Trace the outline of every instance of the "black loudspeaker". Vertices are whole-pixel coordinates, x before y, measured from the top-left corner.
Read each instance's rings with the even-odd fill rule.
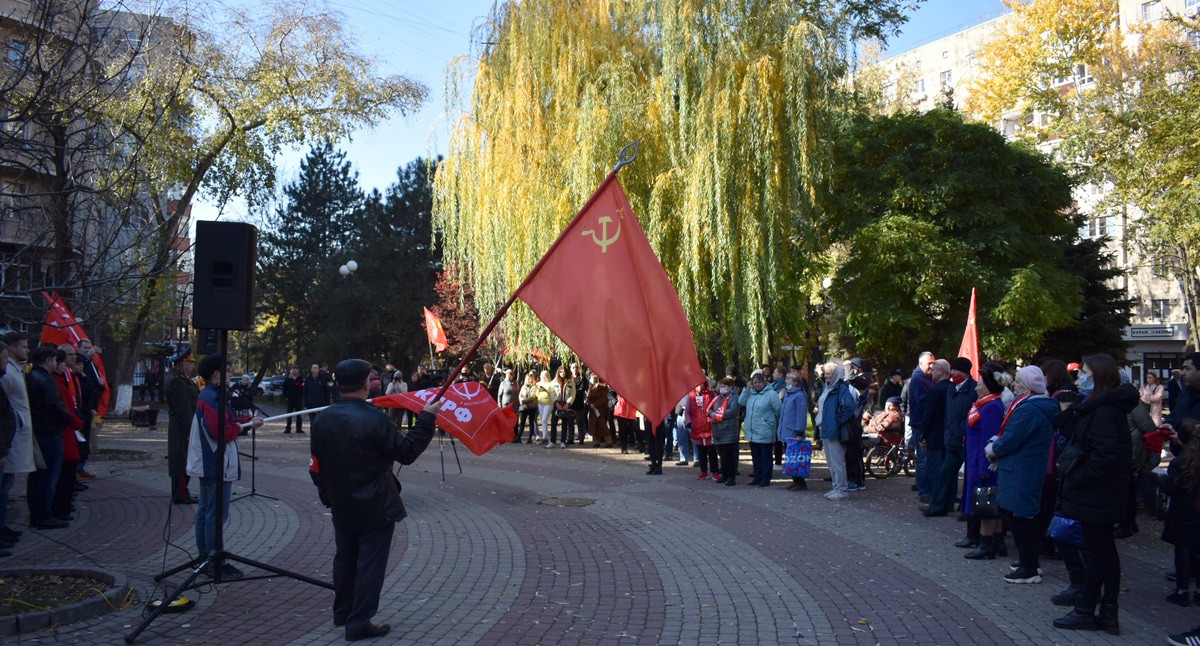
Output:
[[[256,264],[257,229],[250,224],[234,222],[198,221],[196,229],[196,239],[194,256],[193,327],[210,330],[251,330],[254,322],[254,276]]]

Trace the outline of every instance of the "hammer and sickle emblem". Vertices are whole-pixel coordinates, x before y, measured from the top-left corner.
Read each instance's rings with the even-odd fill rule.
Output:
[[[601,236],[598,237],[594,229],[582,231],[580,235],[591,235],[594,243],[601,247],[602,253],[607,253],[607,247],[618,240],[620,233],[620,224],[618,221],[616,230],[610,238],[608,231],[608,225],[614,220],[609,216],[603,216],[597,219],[601,226]]]

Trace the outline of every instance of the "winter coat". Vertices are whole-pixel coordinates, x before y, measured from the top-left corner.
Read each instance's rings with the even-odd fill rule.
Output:
[[[72,422],[74,418],[64,401],[54,378],[41,367],[34,367],[27,377],[27,381],[34,436],[60,436]]]
[[[914,369],[910,380],[905,384],[902,394],[903,402],[909,425],[912,430],[912,439],[914,443],[919,442],[924,434],[923,421],[925,413],[925,400],[929,392],[934,388],[935,384],[930,377],[918,368]]]
[[[974,425],[964,424],[966,431],[964,457],[964,489],[962,509],[968,513],[973,509],[974,489],[981,486],[992,486],[997,484],[996,473],[989,468],[990,464],[985,451],[986,442],[998,434],[1006,409],[1002,399],[998,397],[979,407],[979,421]]]
[[[853,418],[857,402],[851,390],[850,386],[840,379],[832,387],[824,402],[823,408],[817,412],[820,436],[823,441],[840,441],[840,429]]]
[[[21,474],[36,471],[37,467],[36,462],[41,461],[40,454],[35,458],[36,445],[32,436],[32,420],[25,376],[22,365],[10,358],[3,375],[0,379],[17,422],[16,429],[8,450],[5,474]]]
[[[167,436],[168,442],[168,469],[170,477],[178,477],[186,475],[186,468],[189,434],[194,417],[196,404],[200,391],[192,379],[175,373],[167,381],[167,399],[169,420]]]
[[[971,406],[977,400],[977,382],[973,379],[968,377],[962,384],[956,385],[948,381],[952,385],[946,394],[946,410],[943,428],[943,445],[946,450],[963,451],[966,420]]]
[[[566,409],[570,408],[576,396],[576,388],[575,383],[569,379],[560,384],[557,380],[551,382],[551,394],[556,407]]]
[[[1164,419],[1164,424],[1170,424],[1178,434],[1181,442],[1185,443],[1190,439],[1189,435],[1181,426],[1181,422],[1185,419],[1194,419],[1200,422],[1200,390],[1194,390],[1184,385],[1173,400],[1170,412]]]
[[[1034,395],[1016,401],[999,438],[993,444],[992,449],[997,461],[998,494],[997,499],[999,506],[1021,518],[1033,518],[1041,510],[1041,498],[1045,480],[1054,420],[1060,409],[1056,401],[1044,395]]]
[[[953,387],[953,383],[947,379],[939,382],[926,394],[922,404],[922,417],[917,426],[921,429],[920,439],[926,441],[927,449],[940,450],[945,449],[945,433],[947,406],[949,395]],[[918,436],[914,429],[914,441]]]
[[[536,384],[526,384],[522,386],[519,395],[519,410],[531,410],[536,409],[538,401],[538,393]]]
[[[224,481],[231,482],[240,478],[240,465],[237,438],[241,430],[240,425],[233,421],[231,411],[226,407],[224,422],[219,422],[219,393],[215,383],[207,383],[198,398],[189,435],[186,472],[189,476],[214,479],[221,473]],[[226,444],[223,465],[217,465],[218,430],[223,430]]]
[[[739,415],[740,407],[737,394],[731,393],[727,395],[717,395],[708,411],[712,424],[713,444],[732,444],[738,442],[739,426]],[[725,408],[722,421],[718,421],[713,418],[714,411],[724,404]]]
[[[690,429],[689,434],[690,439],[695,445],[708,446],[713,444],[712,423],[708,416],[708,409],[717,396],[714,391],[705,389],[701,392],[694,391],[685,398],[683,416],[684,424]]]
[[[765,387],[760,391],[756,392],[751,388],[744,389],[739,398],[739,406],[745,409],[745,417],[743,427],[746,440],[752,443],[774,443],[776,439],[776,430],[782,405],[777,392]]]
[[[61,398],[72,418],[63,433],[63,462],[79,462],[81,458],[81,447],[77,433],[83,429],[84,425],[81,405],[82,385],[78,377],[68,371],[53,377]]]
[[[807,395],[804,388],[797,386],[787,387],[779,419],[776,441],[784,442],[791,437],[805,438],[808,420],[808,404]]]
[[[315,377],[310,373],[304,376],[298,387],[303,392],[302,403],[305,408],[314,408],[327,405],[331,402],[330,387],[330,375],[323,371],[319,371]],[[289,403],[301,404],[300,400],[294,401],[289,397]],[[285,380],[285,396],[287,384]]]
[[[1172,544],[1196,550],[1200,547],[1200,508],[1197,504],[1200,493],[1199,483],[1189,482],[1184,473],[1182,458],[1177,456],[1170,462],[1166,474],[1160,477],[1160,490],[1170,498],[1167,514],[1161,536],[1162,540]]]
[[[1115,389],[1092,393],[1081,403],[1068,410],[1069,420],[1064,430],[1070,440],[1066,450],[1075,453],[1064,471],[1059,499],[1063,516],[1087,523],[1115,523],[1125,519],[1130,492],[1131,466],[1131,440],[1127,417],[1139,400],[1139,393],[1132,385],[1123,384]]]
[[[400,496],[400,485],[392,473],[393,463],[412,464],[431,442],[435,427],[435,414],[421,411],[414,427],[406,434],[400,434],[390,419],[378,409],[360,399],[340,398],[317,415],[312,424],[310,445],[314,468],[309,469],[322,501],[331,508],[334,527],[339,531],[369,531],[403,520],[407,514]]]

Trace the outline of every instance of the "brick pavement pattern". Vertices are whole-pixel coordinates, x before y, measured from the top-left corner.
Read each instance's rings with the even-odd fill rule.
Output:
[[[868,489],[842,502],[825,501],[820,458],[807,492],[787,492],[779,479],[770,487],[726,487],[696,479],[695,467],[669,466],[662,477],[647,476],[641,457],[604,449],[547,450],[534,445],[504,445],[479,458],[459,449],[464,474],[459,475],[450,446],[444,444],[447,480],[442,482],[438,441],[416,463],[399,471],[410,517],[398,526],[377,619],[395,627],[382,644],[689,644],[863,644],[1164,644],[1166,634],[1200,625],[1200,610],[1174,607],[1162,600],[1173,586],[1162,575],[1171,568],[1171,547],[1158,540],[1161,522],[1142,516],[1140,534],[1119,543],[1123,569],[1121,637],[1055,630],[1049,622],[1066,611],[1047,600],[1066,585],[1061,561],[1043,561],[1043,585],[1008,585],[1001,580],[1010,559],[971,562],[952,546],[965,529],[952,518],[924,518],[917,512],[910,477],[868,481]],[[103,433],[103,447],[149,451],[154,459],[142,462],[93,461],[89,468],[100,476],[79,496],[77,518],[66,530],[40,531],[26,529],[23,482],[14,489],[8,522],[26,535],[2,565],[90,565],[126,574],[139,602],[108,615],[6,640],[12,643],[115,644],[142,620],[147,599],[159,598],[182,580],[182,574],[155,585],[154,575],[193,556],[192,508],[168,504],[165,432],[110,424]],[[225,545],[236,554],[323,580],[330,578],[334,548],[331,522],[307,475],[308,436],[281,435],[282,425],[269,424],[258,433],[257,495],[234,500]],[[343,630],[331,626],[332,591],[244,567],[248,579],[184,592],[198,603],[190,612],[161,616],[137,640],[145,644],[343,644]],[[594,500],[587,507],[542,504],[552,496]],[[243,479],[234,485],[235,498],[249,490],[249,460],[243,459]]]

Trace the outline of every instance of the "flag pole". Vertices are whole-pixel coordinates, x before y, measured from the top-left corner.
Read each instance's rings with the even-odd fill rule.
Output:
[[[516,300],[518,295],[538,273],[556,248],[563,242],[565,234],[599,197],[605,187],[616,178],[618,172],[637,158],[641,138],[624,146],[618,156],[618,161],[613,170],[609,173],[582,208],[577,213],[559,235],[528,275],[497,311],[494,317],[448,377],[432,401],[436,401],[441,398],[463,369],[475,355],[482,344]]]

